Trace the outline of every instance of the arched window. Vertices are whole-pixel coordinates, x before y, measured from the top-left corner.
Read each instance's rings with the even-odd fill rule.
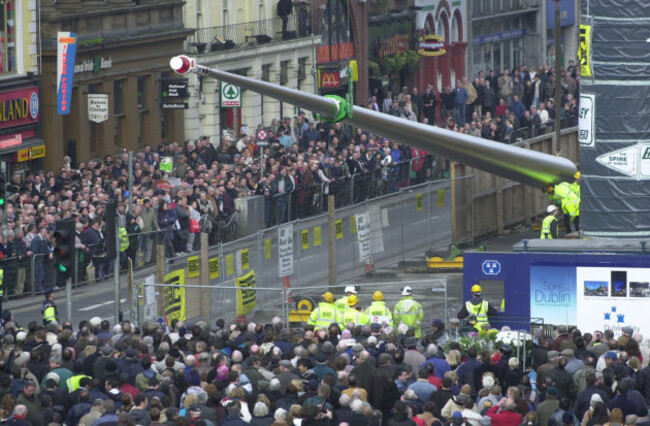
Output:
[[[449,20],[447,14],[443,12],[441,13],[437,23],[436,34],[443,37],[445,42],[449,43],[450,39],[449,38]]]
[[[431,14],[427,14],[424,24],[424,30],[426,35],[435,34],[435,23],[433,18]]]

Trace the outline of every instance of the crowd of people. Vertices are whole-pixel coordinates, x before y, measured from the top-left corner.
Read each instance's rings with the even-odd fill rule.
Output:
[[[457,80],[454,87],[447,86],[439,94],[429,83],[422,94],[415,88],[410,89],[406,85],[396,96],[389,90],[382,92],[376,91],[368,103],[368,108],[414,121],[443,126],[451,130],[499,142],[513,142],[539,135],[551,130],[557,121],[563,126],[578,125],[579,76],[574,62],[569,60],[569,65],[562,75],[560,81],[562,95],[558,117],[555,98],[557,79],[553,69],[547,65],[529,68],[525,65],[511,69],[504,69],[500,75],[495,69],[486,73],[481,71],[472,79],[464,77]]]
[[[2,346],[0,350],[0,423],[18,425],[252,425],[449,426],[546,426],[649,425],[648,408],[650,401],[650,347],[640,345],[644,338],[630,327],[623,327],[617,339],[612,330],[585,332],[559,325],[550,337],[537,330],[532,349],[523,352],[499,341],[480,350],[470,326],[469,342],[460,332],[459,321],[434,319],[429,326],[417,314],[417,296],[406,286],[394,310],[385,311],[382,297],[375,293],[367,310],[363,309],[353,288],[335,302],[332,294],[324,293],[323,300],[348,320],[318,324],[324,317],[319,314],[303,328],[286,328],[278,317],[266,324],[240,322],[229,324],[220,318],[212,323],[172,321],[169,326],[146,323],[139,328],[126,321],[115,324],[95,316],[75,327],[68,322],[58,323],[53,291],[44,304],[42,324],[32,320],[25,328],[15,322],[8,310],[2,311]],[[353,312],[366,312],[369,320],[357,325]],[[517,358],[515,353],[524,354],[526,360]]]
[[[257,146],[256,136],[262,125],[254,129],[242,128],[238,135],[226,136],[214,144],[208,136],[184,143],[159,144],[156,149],[148,145],[134,156],[132,194],[129,190],[128,154],[124,153],[74,164],[66,157],[60,170],[11,175],[6,198],[7,236],[0,236],[0,256],[11,261],[2,262],[5,280],[11,285],[5,294],[19,295],[30,289],[38,293],[58,284],[51,269],[52,249],[51,238],[58,220],[73,219],[77,230],[78,265],[74,276],[77,281],[86,281],[91,273],[99,280],[111,273],[113,262],[107,257],[105,215],[107,203],[114,202],[120,229],[120,258],[123,266],[129,258],[137,265],[151,263],[155,235],[162,235],[168,258],[196,250],[201,240],[195,236],[200,231],[211,233],[210,244],[224,240],[224,228],[233,222],[236,198],[259,194],[265,197],[264,222],[270,226],[325,211],[328,195],[333,195],[337,207],[396,191],[405,186],[439,177],[436,157],[397,141],[391,140],[364,130],[310,120],[301,110],[295,118],[274,119],[268,129],[268,147]],[[446,88],[441,95],[429,84],[421,96],[416,88],[405,88],[395,97],[389,90],[371,98],[368,107],[411,120],[443,124],[452,130],[502,141],[519,128],[543,127],[556,119],[553,97],[555,77],[547,66],[529,70],[523,66],[513,70],[514,79],[506,69],[501,75],[479,73],[473,82],[459,81],[455,89]],[[563,79],[562,119],[573,120],[578,85],[574,65],[570,64]],[[161,162],[169,158],[173,161],[172,171],[161,170]]]

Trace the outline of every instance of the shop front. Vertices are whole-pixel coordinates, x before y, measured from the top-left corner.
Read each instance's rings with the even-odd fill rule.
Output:
[[[42,170],[42,164],[45,153],[45,147],[39,133],[40,108],[39,87],[31,83],[25,86],[3,90],[0,86],[0,161],[8,163],[8,173],[27,173]]]
[[[56,81],[56,51],[44,52],[51,57],[43,63],[43,131],[48,135],[46,165],[48,169],[57,169],[63,156],[69,155],[73,163],[129,150],[137,151],[148,144],[154,147],[161,143],[184,140],[183,110],[164,108],[166,101],[161,97],[160,85],[162,80],[174,77],[167,64],[172,51],[166,41],[155,43],[114,47],[78,49],[74,70],[69,115],[57,114]],[[181,50],[181,39],[177,39],[177,47]]]

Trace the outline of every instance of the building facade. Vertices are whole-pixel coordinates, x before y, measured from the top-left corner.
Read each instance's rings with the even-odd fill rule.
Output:
[[[148,144],[155,146],[161,143],[184,140],[183,111],[163,109],[164,100],[160,89],[162,80],[173,77],[169,65],[169,58],[182,52],[188,32],[183,25],[183,1],[129,0],[101,1],[61,0],[53,3],[42,3],[42,119],[48,154],[45,163],[47,169],[59,168],[64,155],[70,156],[73,163],[129,150],[138,150]],[[77,53],[73,76],[70,114],[64,115],[57,114],[57,35],[58,31],[69,31],[77,34]],[[89,120],[89,95],[107,95],[107,116],[100,122]]]
[[[21,173],[41,169],[45,150],[41,134],[41,107],[40,90],[38,82],[39,70],[39,45],[38,18],[36,2],[30,2],[19,0],[7,0],[0,3],[0,161],[6,162],[9,173]]]
[[[320,26],[315,17],[314,11],[318,2],[309,3],[303,2],[294,4],[286,20],[286,28],[276,8],[277,2],[253,0],[197,0],[185,6],[185,26],[197,29],[186,41],[185,52],[190,56],[197,57],[199,64],[311,93],[317,90],[317,49],[321,43]],[[298,112],[298,107],[248,90],[242,90],[239,106],[232,107],[222,106],[222,85],[218,80],[194,75],[187,75],[188,91],[188,108],[185,112],[186,139],[192,140],[202,136],[221,137],[225,132],[236,137],[245,125],[252,131],[260,124],[268,128],[274,119],[293,118]],[[219,143],[217,137],[211,142]]]
[[[493,69],[500,73],[506,68],[510,69],[525,64],[529,66],[550,65],[555,62],[554,53],[554,14],[556,1],[552,0],[473,0],[469,2],[471,24],[470,29],[471,47],[469,57],[473,74]],[[560,0],[561,30],[561,63],[565,67],[570,59],[575,60],[575,52],[577,52],[578,28],[576,16],[578,0]]]

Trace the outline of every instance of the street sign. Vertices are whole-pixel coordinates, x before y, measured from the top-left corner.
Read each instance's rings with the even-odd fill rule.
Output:
[[[184,99],[188,97],[188,79],[161,79],[161,97],[164,99]]]
[[[162,110],[171,110],[188,109],[189,107],[188,103],[184,102],[183,103],[165,102],[161,102],[160,105]]]
[[[221,81],[221,108],[241,108],[241,90],[238,86],[228,83]]]
[[[278,270],[280,278],[287,276],[293,275],[293,225],[286,225],[278,228]]]
[[[267,139],[268,135],[265,129],[260,129],[257,133],[257,140],[260,141],[264,141]]]
[[[501,271],[501,265],[499,261],[495,260],[485,260],[482,264],[482,270],[485,275],[499,275]]]

